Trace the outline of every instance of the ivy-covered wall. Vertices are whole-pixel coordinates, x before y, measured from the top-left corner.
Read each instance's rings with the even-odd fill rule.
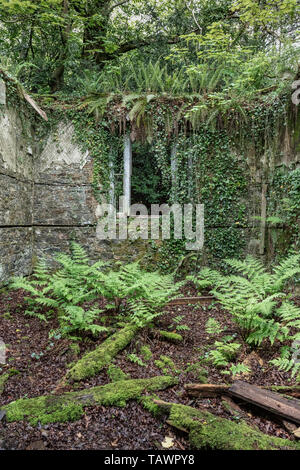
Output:
[[[142,258],[143,263],[164,270],[192,271],[203,264],[212,263],[222,266],[222,259],[251,253],[264,257],[267,262],[293,249],[299,249],[300,173],[300,115],[295,108],[290,110],[285,100],[275,108],[260,105],[246,111],[245,122],[235,122],[236,116],[221,125],[211,126],[202,121],[196,130],[178,126],[175,133],[166,129],[165,106],[156,107],[151,124],[151,133],[146,136],[130,123],[107,116],[97,120],[85,111],[76,109],[47,110],[48,122],[43,122],[34,111],[15,97],[15,90],[8,85],[6,92],[6,103],[1,105],[0,128],[0,282],[6,281],[10,276],[30,273],[36,259],[41,256],[50,258],[55,251],[68,250],[69,239],[75,239],[87,248],[92,257],[112,258],[127,261],[137,257]],[[205,243],[202,252],[188,252],[184,250],[185,240],[153,241],[117,241],[99,240],[96,235],[98,204],[109,197],[111,161],[114,167],[116,196],[122,192],[121,184],[123,136],[127,125],[131,131],[131,139],[136,142],[135,151],[145,153],[141,158],[146,158],[150,147],[152,160],[157,167],[153,175],[153,188],[157,182],[157,174],[161,175],[163,186],[162,194],[170,196],[165,202],[201,202],[205,208]],[[177,170],[176,186],[171,192],[172,178],[170,161],[171,149],[176,142]],[[150,181],[140,189],[154,197]]]

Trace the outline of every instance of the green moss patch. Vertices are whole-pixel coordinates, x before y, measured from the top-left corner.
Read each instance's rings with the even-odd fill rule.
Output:
[[[138,327],[135,325],[129,324],[104,341],[101,345],[94,350],[86,354],[67,372],[66,377],[68,381],[79,381],[91,376],[95,375],[107,365],[108,365],[117,354],[128,345],[138,331]]]
[[[170,332],[162,330],[159,330],[159,334],[161,338],[171,342],[178,342],[183,341],[183,336],[177,333]]]
[[[140,353],[144,360],[147,361],[151,359],[152,355],[152,353],[150,347],[146,345],[145,345],[140,348]]]
[[[176,404],[170,404],[168,423],[179,429],[184,429],[189,432],[189,439],[193,447],[197,449],[237,450],[255,450],[290,449],[300,449],[300,444],[283,439],[269,436],[251,427],[243,421],[238,423],[222,418],[216,416],[208,412],[192,408],[188,406]]]
[[[155,360],[154,363],[159,369],[161,369],[164,374],[167,375],[171,373],[176,373],[178,372],[174,363],[171,358],[167,357],[169,356],[161,355],[159,360]]]
[[[130,379],[130,376],[122,371],[123,370],[113,364],[108,367],[107,373],[109,377],[112,382],[117,382],[122,380],[126,380]]]

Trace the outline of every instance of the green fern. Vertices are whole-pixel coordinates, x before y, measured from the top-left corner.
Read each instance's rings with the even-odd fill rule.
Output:
[[[268,273],[262,263],[250,255],[244,260],[229,259],[225,260],[230,267],[241,275],[231,275],[225,276],[214,270],[205,267],[194,280],[200,290],[204,287],[211,287],[211,293],[216,297],[223,307],[231,313],[235,322],[239,325],[242,335],[248,343],[259,345],[266,339],[273,344],[276,340],[283,341],[289,338],[290,327],[300,329],[300,309],[290,302],[285,301],[287,294],[283,291],[287,288],[287,283],[296,273],[300,272],[300,255],[292,255],[274,268],[272,273]],[[283,301],[282,306],[278,307],[279,300]]]
[[[31,308],[32,313],[36,311],[37,307],[56,309],[65,313],[61,317],[61,321],[68,323],[67,330],[76,330],[81,331],[88,330],[96,333],[100,331],[99,327],[93,324],[93,320],[99,317],[100,312],[93,309],[93,305],[101,296],[107,300],[109,312],[113,304],[114,313],[118,314],[125,310],[130,321],[134,322],[141,327],[151,323],[154,318],[163,313],[163,309],[167,302],[177,294],[182,283],[175,284],[172,275],[161,275],[157,272],[150,272],[142,271],[138,263],[133,263],[119,267],[118,271],[111,269],[108,264],[101,261],[91,263],[85,251],[79,244],[72,242],[70,246],[71,254],[61,253],[55,256],[55,260],[61,267],[55,272],[50,271],[43,260],[38,263],[32,278],[16,278],[12,280],[11,287],[17,289],[21,288],[31,295],[25,298]],[[92,305],[90,311],[85,311],[82,306],[87,301]]]
[[[226,367],[229,363],[231,361],[236,357],[237,353],[241,346],[239,343],[226,343],[217,341],[214,343],[215,349],[210,351],[208,355],[208,360],[212,362],[216,367]]]
[[[246,366],[242,363],[238,363],[236,364],[232,364],[229,368],[230,371],[233,377],[234,377],[239,374],[246,374],[252,371],[251,370],[248,366]]]
[[[213,318],[209,318],[206,323],[205,325],[205,329],[208,334],[211,335],[215,335],[220,334],[223,330],[223,329],[218,321]]]

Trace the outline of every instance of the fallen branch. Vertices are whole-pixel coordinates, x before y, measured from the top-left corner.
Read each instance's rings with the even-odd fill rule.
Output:
[[[98,405],[111,406],[111,405],[124,406],[128,400],[139,398],[144,391],[155,391],[164,389],[177,383],[177,379],[170,376],[158,376],[145,379],[126,380],[95,387],[78,391],[70,392],[60,395],[49,395],[25,399],[20,399],[3,406],[0,411],[6,413],[6,420],[10,422],[28,419],[31,424],[35,425],[39,422],[43,424],[54,422],[61,422],[74,421],[82,416],[84,408],[88,406]]]
[[[191,396],[200,397],[204,397],[217,396],[228,393],[230,385],[223,384],[219,385],[211,384],[185,384],[184,387],[187,393]],[[300,385],[295,385],[293,386],[264,386],[260,389],[269,390],[275,392],[292,396],[296,398],[300,398]]]
[[[205,410],[196,409],[189,406],[166,402],[159,400],[153,400],[153,403],[160,409],[168,415],[168,424],[176,428],[189,433],[189,439],[192,446],[197,449],[237,450],[300,450],[300,444],[283,439],[266,435],[259,431],[251,427],[243,421],[236,423],[224,418],[220,418]]]
[[[65,377],[68,381],[79,381],[96,374],[108,364],[109,364],[116,355],[129,344],[139,329],[136,325],[129,324],[104,341],[101,345],[94,350],[86,354],[78,361],[75,364],[67,373]]]
[[[173,299],[167,303],[168,306],[181,305],[195,304],[204,305],[209,305],[213,302],[212,301],[216,300],[215,297],[211,296],[198,296],[194,297],[184,297]]]
[[[230,413],[233,417],[243,417],[243,419],[247,420],[248,418],[247,413],[238,406],[229,396],[225,395],[226,396],[222,396],[222,402],[224,409]]]
[[[217,396],[222,395],[227,392],[230,386],[229,385],[199,384],[185,384],[184,387],[188,394],[192,396],[199,397],[213,397]]]

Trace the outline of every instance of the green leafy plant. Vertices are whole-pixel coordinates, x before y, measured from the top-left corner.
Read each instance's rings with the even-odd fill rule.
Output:
[[[169,329],[176,329],[176,331],[189,331],[190,329],[187,325],[183,324],[181,324],[181,322],[183,319],[184,318],[183,315],[179,315],[175,317],[174,317],[170,326],[169,324]]]
[[[292,348],[288,346],[285,346],[281,348],[281,350],[280,357],[274,359],[268,362],[273,365],[274,365],[280,370],[287,372],[291,371],[291,376],[294,377],[300,370],[300,362],[296,362],[294,357],[291,357],[293,352]]]
[[[56,256],[54,260],[62,266],[55,272],[51,272],[43,260],[38,263],[32,278],[15,278],[11,284],[12,289],[22,288],[31,295],[25,299],[32,308],[26,312],[45,321],[53,309],[57,309],[64,334],[73,331],[90,331],[94,334],[107,330],[94,323],[103,311],[95,307],[85,310],[84,302],[97,302],[98,297],[104,297],[107,301],[107,310],[118,314],[126,310],[127,319],[142,327],[150,323],[156,317],[163,313],[163,308],[170,299],[177,293],[181,283],[175,284],[171,275],[162,275],[157,272],[147,272],[142,270],[137,262],[122,266],[117,270],[111,269],[107,263],[100,261],[91,264],[86,253],[79,244],[71,242],[71,255],[61,253]],[[46,309],[46,313],[40,313],[39,308]]]
[[[172,359],[165,355],[161,355],[159,360],[155,360],[154,363],[157,367],[161,369],[164,374],[167,375],[171,374],[175,372],[178,372]]]
[[[140,348],[140,353],[144,359],[145,361],[149,361],[151,359],[152,355],[152,353],[150,347],[146,345],[145,345]]]
[[[131,362],[136,363],[141,366],[144,367],[147,365],[142,361],[143,360],[134,353],[130,353],[132,354],[128,354],[127,357]]]
[[[93,323],[99,318],[99,314],[104,310],[95,309],[85,310],[80,306],[68,305],[64,307],[64,313],[59,317],[61,324],[61,331],[63,335],[68,334],[74,331],[89,331],[95,335],[98,333],[108,331],[108,328]]]
[[[220,334],[223,330],[223,329],[218,321],[213,318],[209,318],[206,323],[205,325],[205,329],[208,334],[211,335],[216,335]]]
[[[241,346],[241,344],[237,343],[226,343],[218,341],[214,342],[215,349],[209,351],[207,358],[217,367],[226,367],[230,361],[234,360],[237,354],[237,353]]]
[[[236,363],[238,364],[233,364],[229,367],[229,371],[230,371],[233,377],[234,377],[239,374],[246,374],[250,372],[251,370],[250,368],[242,363]]]
[[[288,281],[300,271],[299,261],[300,255],[292,255],[274,268],[272,273],[268,273],[261,262],[250,256],[243,261],[234,259],[224,260],[233,269],[243,275],[232,275],[225,276],[218,272],[207,268],[203,269],[196,278],[195,281],[199,288],[212,287],[211,293],[215,296],[224,308],[230,312],[239,327],[242,336],[249,344],[260,345],[266,338],[272,345],[276,340],[283,341],[291,337],[289,335],[291,327],[299,329],[300,309],[288,301],[288,295],[283,291],[287,286]],[[282,303],[279,308],[278,304],[279,299]]]

